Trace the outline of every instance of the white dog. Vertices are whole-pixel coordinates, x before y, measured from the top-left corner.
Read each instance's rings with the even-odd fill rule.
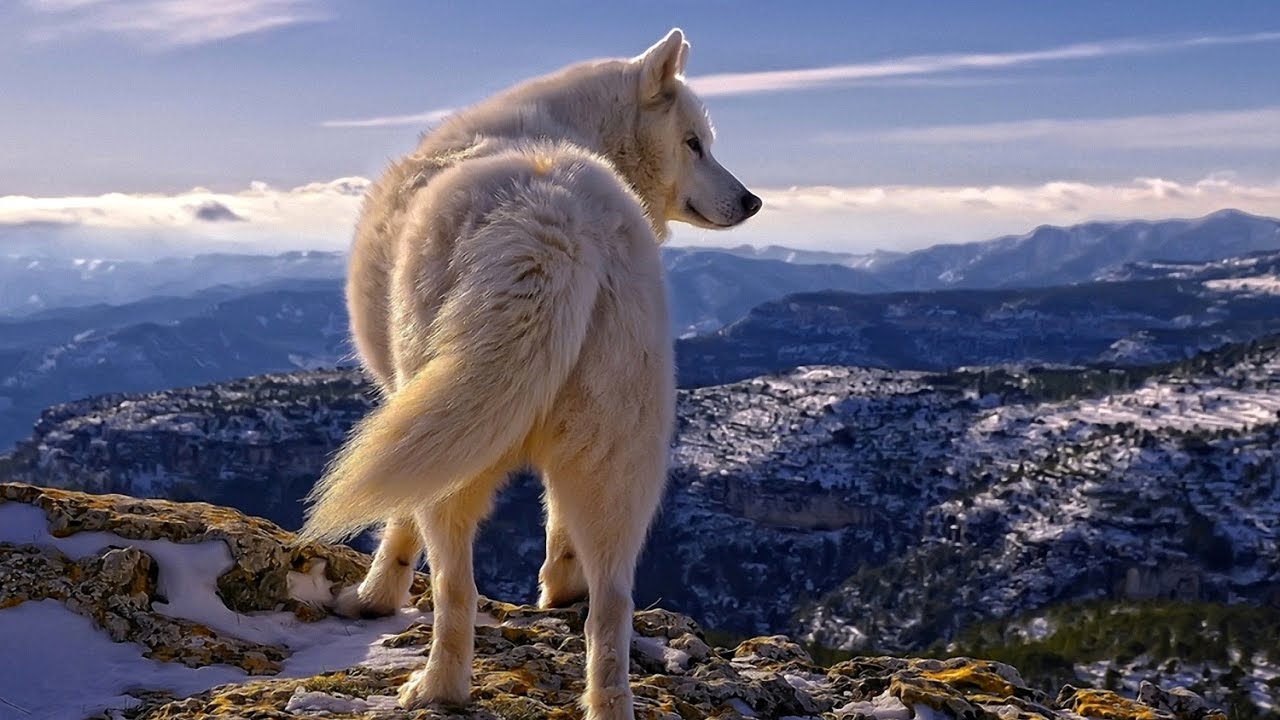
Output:
[[[455,115],[425,135],[416,151],[392,165],[368,193],[354,240],[346,293],[359,356],[385,393],[385,402],[361,424],[314,489],[302,538],[334,540],[385,521],[384,535],[366,579],[339,597],[340,612],[365,616],[391,613],[405,604],[421,541],[431,570],[435,610],[430,658],[399,692],[402,706],[415,709],[433,701],[463,704],[469,700],[477,597],[472,565],[473,537],[500,484],[514,468],[532,467],[541,473],[546,491],[546,560],[539,574],[542,606],[558,606],[588,596],[586,717],[596,720],[634,717],[628,675],[634,566],[664,487],[673,414],[674,373],[659,247],[672,219],[708,228],[730,228],[758,212],[762,202],[711,157],[712,131],[704,108],[682,80],[689,47],[676,29],[636,59],[586,62],[517,86]]]

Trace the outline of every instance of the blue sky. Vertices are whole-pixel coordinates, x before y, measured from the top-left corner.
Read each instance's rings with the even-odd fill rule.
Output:
[[[57,222],[85,232],[174,232],[202,238],[330,247],[345,245],[358,186],[332,180],[375,176],[388,159],[411,148],[427,114],[466,104],[520,79],[586,58],[636,55],[674,25],[684,28],[692,44],[689,79],[705,96],[718,129],[717,156],[766,199],[766,213],[732,235],[681,230],[675,240],[695,244],[751,242],[853,250],[899,249],[1095,218],[1187,216],[1230,205],[1269,215],[1280,209],[1280,2],[877,3],[873,2],[744,3],[707,0],[639,3],[545,2],[536,3],[303,0],[14,0],[0,6],[0,212],[0,223]],[[225,205],[245,221],[208,227],[186,210],[209,201]]]

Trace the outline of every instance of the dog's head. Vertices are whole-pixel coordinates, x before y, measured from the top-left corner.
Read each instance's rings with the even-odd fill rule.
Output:
[[[683,75],[690,47],[679,29],[673,29],[661,40],[629,63],[629,74],[634,77],[639,107],[635,131],[639,153],[644,159],[639,168],[641,177],[631,178],[648,202],[656,224],[665,226],[667,221],[679,221],[706,228],[723,229],[742,223],[760,210],[762,202],[714,158],[711,152],[714,134],[706,109],[684,80]]]

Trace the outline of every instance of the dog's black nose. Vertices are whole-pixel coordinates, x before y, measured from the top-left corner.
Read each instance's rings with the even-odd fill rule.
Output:
[[[741,203],[746,217],[750,217],[757,213],[762,208],[762,200],[754,194],[747,192],[741,197]]]

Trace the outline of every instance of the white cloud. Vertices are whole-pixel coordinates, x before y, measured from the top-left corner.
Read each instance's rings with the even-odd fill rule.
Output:
[[[1280,216],[1280,183],[1252,184],[1239,181],[1230,174],[1221,174],[1190,182],[1148,177],[1113,183],[1051,182],[1038,185],[804,187],[758,191],[765,203],[761,214],[734,233],[734,241],[787,244],[800,247],[863,251],[875,249],[911,249],[941,242],[962,242],[1025,232],[1041,224],[1066,225],[1097,220],[1188,218],[1200,216],[1229,207],[1261,215]],[[700,244],[723,244],[715,235],[703,233],[695,239]]]
[[[1248,34],[1209,36],[1171,40],[1133,39],[1075,44],[1033,51],[998,53],[965,53],[909,56],[866,63],[838,65],[804,69],[725,73],[690,78],[690,85],[703,96],[739,95],[835,86],[882,78],[929,75],[949,72],[1002,69],[1055,62],[1165,53],[1211,46],[1280,42],[1280,32],[1261,32]]]
[[[359,119],[331,120],[320,123],[321,127],[332,128],[360,128],[406,126],[406,125],[419,126],[432,124],[443,120],[455,111],[451,108],[443,108],[414,114],[386,116]]]
[[[1199,214],[1230,206],[1253,205],[1256,212],[1273,212],[1280,208],[1280,184],[1256,185],[1241,183],[1230,174],[1219,174],[1191,183],[1145,177],[1118,183],[1093,183],[1058,181],[1035,185],[945,186],[890,185],[884,186],[813,186],[761,191],[769,206],[780,212],[875,212],[888,210],[926,214],[937,212],[998,213],[1014,212],[1066,216],[1139,216],[1154,212],[1163,217],[1188,212]]]
[[[202,187],[171,195],[111,193],[97,196],[35,198],[24,196],[0,196],[0,226],[45,223],[79,228],[87,234],[102,231],[171,236],[176,239],[189,238],[193,244],[217,240],[220,248],[229,243],[241,243],[259,249],[345,249],[368,182],[367,178],[349,177],[282,190],[257,182],[238,192],[216,192]]]
[[[848,251],[915,248],[940,242],[970,241],[1026,231],[1040,224],[1070,224],[1094,220],[1146,218],[1195,217],[1228,207],[1263,215],[1280,215],[1280,184],[1250,184],[1225,174],[1188,182],[1149,177],[1114,183],[1052,182],[1039,185],[945,186],[900,185],[756,189],[766,203],[761,214],[741,227],[727,232],[702,231],[679,225],[673,227],[677,244],[720,246],[745,242]],[[257,182],[239,192],[215,192],[200,188],[172,195],[109,194],[89,197],[36,198],[20,196],[0,197],[0,226],[16,227],[32,223],[57,223],[89,233],[99,230],[122,236],[136,233],[190,241],[197,251],[202,243],[217,241],[222,249],[237,242],[254,251],[296,249],[346,250],[368,180],[352,177],[287,189],[273,188]],[[234,222],[211,222],[202,208],[219,207],[219,219],[237,218]]]
[[[1079,147],[1110,148],[1235,148],[1280,149],[1280,107],[1263,107],[1251,109],[1129,116],[1112,118],[1044,119],[990,123],[900,128],[884,131],[820,135],[819,142],[889,142],[909,144],[998,144],[1027,141],[1052,142]]]
[[[45,41],[69,35],[98,33],[117,35],[149,48],[163,49],[204,44],[303,23],[322,21],[330,17],[317,0],[25,0],[28,7],[47,18],[29,34],[33,39]]]

